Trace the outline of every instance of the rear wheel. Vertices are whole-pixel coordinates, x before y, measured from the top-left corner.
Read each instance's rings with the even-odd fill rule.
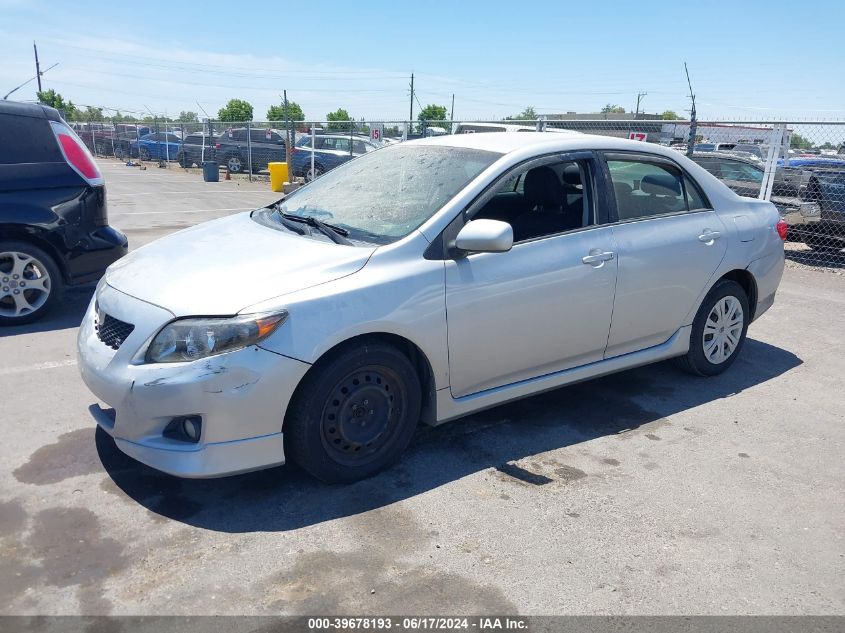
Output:
[[[41,249],[25,242],[13,241],[0,241],[0,325],[16,325],[30,322],[41,317],[49,311],[62,293],[62,279],[59,269],[51,257]]]
[[[227,167],[230,172],[235,173],[239,173],[243,171],[244,165],[242,160],[239,156],[235,155],[229,157],[226,162]]]
[[[687,354],[676,361],[682,369],[699,376],[713,376],[724,372],[736,359],[744,343],[751,313],[747,296],[741,285],[732,280],[722,280],[716,284],[707,295],[701,305],[693,322],[690,339],[690,348]]]
[[[394,347],[378,342],[370,342],[348,347],[319,362],[303,380],[292,401],[284,423],[284,437],[288,458],[316,477],[328,483],[351,482],[371,476],[396,460],[410,442],[420,415],[421,391],[417,373],[408,358]]]

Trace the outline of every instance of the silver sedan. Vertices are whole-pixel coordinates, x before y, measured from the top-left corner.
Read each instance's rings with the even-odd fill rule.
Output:
[[[709,376],[724,372],[740,354],[749,324],[771,307],[783,271],[785,227],[771,203],[739,197],[700,167],[672,150],[647,143],[569,133],[489,133],[446,136],[393,145],[351,161],[271,206],[198,225],[145,246],[112,265],[96,290],[78,335],[79,366],[85,382],[104,406],[91,406],[97,422],[125,453],[152,467],[183,477],[215,477],[275,466],[289,458],[323,481],[344,482],[370,476],[400,457],[419,422],[436,425],[485,408],[578,381],[669,358],[696,375]]]

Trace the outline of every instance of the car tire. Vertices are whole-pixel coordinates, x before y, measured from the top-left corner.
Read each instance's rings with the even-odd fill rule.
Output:
[[[179,156],[178,160],[181,167],[186,169],[191,167],[193,163],[189,160],[183,155]]]
[[[243,160],[239,157],[241,156],[234,155],[227,157],[226,163],[227,169],[232,173],[241,173],[244,169],[244,165]]]
[[[63,289],[63,281],[60,270],[51,256],[41,249],[27,242],[11,240],[0,242],[0,326],[17,325],[31,322],[44,316],[60,299]],[[30,307],[23,307],[24,302]]]
[[[310,165],[307,168],[305,172],[305,181],[310,182],[319,177],[325,173],[325,169],[319,163],[315,163],[313,171],[313,175]]]
[[[117,159],[122,160],[126,159],[128,157],[128,153],[123,146],[116,144],[114,154]]]
[[[421,391],[418,375],[408,357],[394,347],[378,341],[359,341],[354,345],[340,348],[315,364],[299,385],[288,409],[283,428],[286,457],[325,483],[346,483],[370,477],[397,460],[410,442],[420,417]]]
[[[727,370],[733,363],[743,347],[751,314],[747,295],[740,284],[731,280],[721,280],[712,288],[703,301],[693,321],[690,337],[690,348],[686,355],[676,359],[676,363],[682,369],[697,376],[715,376]]]
[[[148,149],[143,147],[142,146],[139,150],[139,156],[140,160],[145,161],[150,161],[151,159],[151,155]]]

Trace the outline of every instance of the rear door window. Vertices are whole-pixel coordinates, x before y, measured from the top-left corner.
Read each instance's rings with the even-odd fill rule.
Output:
[[[47,120],[39,118],[0,114],[0,164],[17,164],[24,163],[57,162],[63,161],[58,145]]]
[[[613,188],[619,221],[628,221],[663,215],[682,213],[708,208],[706,201],[698,186],[688,178],[676,166],[660,161],[637,160],[633,158],[629,160],[608,160],[607,164]]]

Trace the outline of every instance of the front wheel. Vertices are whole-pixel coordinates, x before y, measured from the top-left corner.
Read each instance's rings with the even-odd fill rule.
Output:
[[[62,291],[62,280],[60,271],[51,257],[42,250],[26,242],[12,241],[0,241],[0,325],[16,325],[31,322],[46,314],[58,299]]]
[[[150,161],[151,159],[151,155],[150,151],[146,148],[142,146],[139,150],[139,156],[140,160],[145,161]]]
[[[744,343],[751,314],[747,295],[741,285],[732,280],[722,280],[715,285],[707,295],[701,305],[693,322],[690,338],[690,347],[688,353],[676,360],[680,367],[690,373],[701,376],[714,376],[723,372],[735,361]]]
[[[418,376],[408,357],[394,347],[378,342],[365,342],[344,348],[316,364],[302,381],[292,401],[284,422],[284,440],[288,457],[312,475],[328,483],[352,482],[371,476],[396,460],[410,442],[420,415],[421,391]]]
[[[306,172],[305,177],[306,182],[310,182],[321,176],[325,171],[323,167],[319,164],[315,164],[313,170],[309,166]]]

